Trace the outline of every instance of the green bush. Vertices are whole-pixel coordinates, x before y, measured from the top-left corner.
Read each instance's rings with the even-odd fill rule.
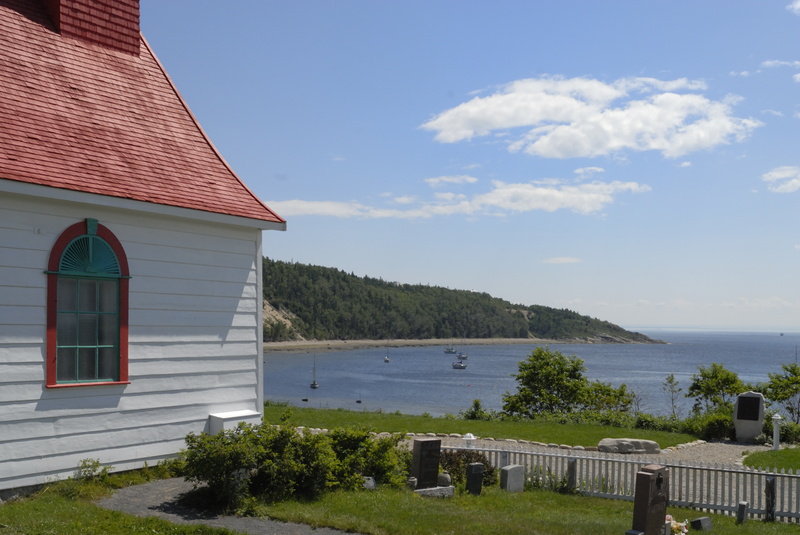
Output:
[[[649,414],[641,413],[636,416],[634,427],[640,429],[678,433],[685,432],[686,426],[683,421],[673,416],[654,416]]]
[[[735,431],[732,414],[727,412],[711,412],[707,413],[696,414],[685,421],[685,432],[692,434],[706,441],[728,439],[735,440]]]
[[[490,486],[498,484],[499,480],[497,472],[490,462],[486,455],[481,452],[473,450],[442,450],[440,458],[440,466],[442,470],[449,473],[454,486],[462,485],[466,483],[467,466],[472,463],[482,463],[484,466],[483,479],[483,486]]]
[[[332,489],[356,490],[363,487],[363,476],[373,476],[376,482],[399,486],[404,482],[407,465],[406,455],[397,448],[401,436],[373,439],[367,430],[334,429],[329,435],[301,433],[291,426],[250,425],[240,424],[237,428],[212,435],[204,433],[199,435],[191,434],[186,437],[187,448],[182,452],[183,474],[189,481],[206,484],[217,505],[229,510],[244,507],[252,509],[252,499],[273,503],[294,498],[311,500]]]
[[[331,446],[338,463],[336,475],[340,487],[349,490],[357,489],[363,486],[363,476],[373,477],[378,484],[387,484],[398,487],[403,485],[407,477],[409,460],[411,453],[407,451],[402,451],[397,447],[403,436],[398,434],[379,438],[372,437],[370,431],[365,428],[339,428],[331,431],[329,435]]]

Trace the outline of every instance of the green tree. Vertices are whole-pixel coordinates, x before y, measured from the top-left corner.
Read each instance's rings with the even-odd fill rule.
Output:
[[[628,390],[627,385],[623,384],[616,388],[605,382],[597,381],[593,381],[586,386],[583,397],[582,408],[584,410],[603,412],[610,411],[620,413],[626,413],[630,412],[634,404],[635,398],[635,392]]]
[[[698,366],[699,373],[691,375],[692,382],[685,397],[695,397],[694,412],[716,412],[732,410],[734,397],[744,391],[745,386],[736,373],[727,369],[721,364],[713,363],[708,367]]]
[[[669,395],[671,406],[671,418],[677,418],[677,400],[683,389],[678,386],[678,382],[673,374],[669,374],[662,384],[662,390]]]
[[[782,364],[782,373],[768,373],[769,380],[766,386],[766,395],[770,400],[781,404],[789,415],[793,423],[800,424],[800,366],[796,363]]]
[[[566,356],[557,351],[553,351],[546,347],[537,347],[528,357],[518,365],[519,373],[512,376],[518,381],[517,394],[506,393],[503,397],[503,409],[506,414],[533,418],[540,413],[569,413],[579,408],[588,385],[588,381],[584,375],[585,367],[583,360],[575,356]]]

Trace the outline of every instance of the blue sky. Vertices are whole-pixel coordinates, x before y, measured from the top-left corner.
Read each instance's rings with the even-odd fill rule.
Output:
[[[799,331],[800,323],[800,0],[555,1],[551,2],[443,0],[299,0],[141,0],[142,31],[198,120],[230,165],[261,199],[288,220],[288,232],[265,232],[264,254],[274,259],[333,267],[386,280],[480,291],[518,303],[566,308],[632,329],[681,328]]]

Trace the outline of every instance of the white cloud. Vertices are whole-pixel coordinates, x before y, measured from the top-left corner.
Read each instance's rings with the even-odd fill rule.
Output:
[[[438,187],[447,184],[457,184],[474,183],[478,182],[478,179],[469,175],[456,175],[452,176],[443,176],[425,179],[424,182],[433,187]]]
[[[502,134],[516,136],[508,145],[509,150],[550,158],[593,157],[611,154],[625,150],[657,150],[667,157],[675,157],[746,138],[761,123],[755,119],[739,118],[732,115],[733,98],[714,101],[694,92],[706,89],[704,82],[681,79],[664,81],[651,78],[624,78],[609,84],[596,80],[581,78],[568,79],[548,77],[519,80],[505,85],[489,96],[477,97],[441,113],[422,125],[423,129],[434,131],[436,141],[447,143],[471,140],[476,137]]]
[[[679,167],[683,168],[687,168],[692,166],[692,162],[688,161],[684,161],[679,164]]]
[[[416,197],[408,195],[405,196],[399,196],[394,198],[392,202],[399,204],[410,204],[416,201]]]
[[[793,0],[791,3],[786,6],[786,9],[790,11],[796,15],[800,15],[800,0]]]
[[[610,183],[598,182],[574,185],[544,186],[532,183],[509,183],[494,181],[492,191],[476,196],[471,203],[476,209],[500,209],[506,212],[526,212],[538,210],[550,212],[564,209],[583,214],[597,213],[614,201],[615,195],[624,192],[639,193],[649,191],[650,187],[633,182],[621,182],[615,181]]]
[[[762,175],[762,180],[768,184],[767,187],[770,191],[777,193],[791,193],[800,190],[800,167],[796,166],[782,166],[774,169]]]
[[[604,172],[604,169],[600,167],[585,167],[583,168],[579,168],[574,171],[575,175],[579,178],[582,179],[588,178],[596,174]]]
[[[794,81],[800,83],[800,73],[793,75],[793,77],[792,77]]]
[[[549,258],[542,261],[542,263],[549,264],[567,264],[582,263],[581,259],[573,257],[555,257],[553,258]]]
[[[795,60],[791,61],[783,60],[767,60],[762,62],[761,66],[766,68],[787,67],[794,67],[792,68],[800,67],[800,61]]]
[[[589,215],[598,213],[614,202],[617,196],[626,193],[641,193],[649,191],[651,187],[633,182],[599,182],[568,184],[556,179],[550,179],[539,182],[511,183],[493,180],[491,190],[471,197],[461,194],[437,192],[431,201],[420,202],[414,207],[402,209],[387,209],[368,206],[358,202],[316,201],[291,200],[269,202],[269,206],[286,217],[297,216],[319,216],[372,219],[384,218],[415,219],[449,215],[471,215],[503,216],[514,213],[524,213],[536,211],[554,212],[560,210],[567,210],[578,214]],[[413,197],[393,197],[392,202],[415,202]]]

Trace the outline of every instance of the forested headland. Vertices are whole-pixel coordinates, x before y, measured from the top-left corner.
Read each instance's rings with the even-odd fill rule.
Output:
[[[263,258],[264,341],[305,340],[362,340],[423,339],[528,338],[583,342],[644,343],[657,342],[642,334],[628,331],[612,323],[589,317],[567,309],[557,309],[545,306],[513,304],[485,293],[424,285],[388,282],[378,278],[356,276],[335,268],[315,266]]]

